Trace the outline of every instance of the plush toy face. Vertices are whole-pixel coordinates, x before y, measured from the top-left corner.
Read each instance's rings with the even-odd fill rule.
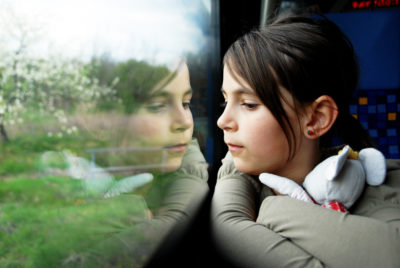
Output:
[[[358,155],[357,160],[347,158],[352,151],[349,146],[345,146],[339,155],[332,156],[328,158],[315,167],[306,177],[303,185],[307,192],[320,204],[325,204],[333,201],[337,201],[341,203],[347,208],[351,207],[361,194],[366,183],[373,185],[378,185],[382,183],[385,177],[386,169],[384,156],[378,151],[372,148],[362,149]]]
[[[336,156],[332,156],[333,159],[328,158],[317,166],[312,172],[308,174],[303,184],[303,185],[306,190],[314,199],[318,204],[326,204],[332,201],[337,201],[343,204],[348,209],[358,198],[362,192],[365,184],[365,172],[360,162],[356,160],[347,159],[334,179],[330,180],[327,179],[325,174],[331,161],[335,161]]]
[[[313,202],[309,195],[318,203],[322,205],[332,202],[338,202],[344,205],[347,209],[351,207],[361,194],[366,183],[370,185],[378,185],[383,183],[386,175],[386,164],[384,156],[378,150],[371,148],[367,148],[362,150],[357,154],[353,152],[349,146],[345,146],[339,155],[332,156],[323,161],[318,165],[307,175],[303,184],[304,189],[292,180],[269,173],[263,173],[258,177],[262,183],[276,190],[282,194],[290,195],[290,197],[309,202]],[[349,159],[349,155],[354,159]]]

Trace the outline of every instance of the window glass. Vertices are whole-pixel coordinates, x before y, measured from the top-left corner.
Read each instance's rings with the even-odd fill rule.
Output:
[[[107,267],[144,265],[167,235],[186,228],[189,221],[196,213],[208,191],[207,185],[209,158],[212,154],[208,105],[213,82],[210,71],[219,59],[215,57],[214,11],[210,0],[148,0],[144,1],[134,0],[57,0],[5,0],[0,2],[0,206],[0,267],[70,267]]]

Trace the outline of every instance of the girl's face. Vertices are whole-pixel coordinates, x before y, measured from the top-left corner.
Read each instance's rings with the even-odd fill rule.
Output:
[[[159,152],[147,153],[152,156],[154,162],[162,161],[164,166],[163,170],[168,171],[172,171],[179,168],[184,154],[192,137],[193,131],[193,120],[189,105],[192,97],[192,91],[189,79],[189,74],[187,66],[183,65],[178,71],[174,79],[143,104],[135,114],[131,116],[130,124],[129,126],[131,137],[134,141],[134,146],[139,147],[158,147],[162,149]]]
[[[273,173],[277,175],[284,175],[292,165],[291,161],[287,161],[289,154],[289,146],[285,135],[281,127],[268,108],[264,105],[255,92],[243,79],[236,81],[229,69],[225,65],[224,69],[222,91],[226,104],[225,110],[218,120],[217,124],[224,132],[224,139],[234,160],[235,167],[239,170],[246,173],[257,175],[263,172]],[[297,122],[296,113],[284,103],[283,105],[288,115],[291,122]],[[295,134],[299,129],[298,127],[294,127]]]

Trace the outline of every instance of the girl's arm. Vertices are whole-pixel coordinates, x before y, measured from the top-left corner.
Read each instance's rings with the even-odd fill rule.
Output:
[[[288,239],[272,231],[259,223],[255,222],[257,215],[257,188],[260,187],[251,177],[234,169],[233,163],[225,161],[219,172],[212,203],[212,209],[211,214],[213,236],[215,240],[217,247],[229,260],[240,267],[323,267],[324,265],[316,258]]]
[[[160,183],[159,187],[168,189],[162,201],[161,207],[160,207],[152,221],[160,225],[171,226],[177,225],[181,223],[184,224],[193,219],[203,204],[209,192],[209,188],[207,183],[208,177],[207,164],[202,154],[198,145],[197,140],[192,140],[182,162],[182,164],[179,170],[168,175],[172,179],[167,184],[167,185],[162,182],[166,180],[161,175],[160,179]]]
[[[203,156],[196,143],[192,141],[181,167],[178,171],[155,178],[154,192],[153,196],[159,194],[163,196],[161,201],[156,200],[156,212],[152,219],[146,219],[130,222],[121,222],[116,219],[115,224],[109,223],[109,235],[95,247],[92,251],[91,257],[87,264],[95,263],[94,267],[97,266],[112,266],[133,267],[146,265],[146,263],[159,247],[167,242],[174,242],[182,236],[193,221],[203,204],[209,192],[209,188],[207,182],[208,178],[207,165]]]
[[[91,250],[89,258],[85,262],[85,267],[112,267],[116,266],[125,267],[139,267],[146,266],[147,263],[160,247],[165,247],[167,242],[174,243],[180,239],[187,231],[202,205],[208,193],[208,189],[207,182],[196,176],[188,174],[186,177],[179,178],[174,182],[162,207],[158,213],[151,219],[140,219],[131,223],[115,220],[115,223],[110,220],[101,227],[107,231],[104,240],[100,240],[98,244]]]
[[[299,246],[331,267],[400,267],[400,168],[400,162],[388,164],[388,173],[385,185],[367,188],[359,201],[351,211],[351,214],[338,212],[315,205],[282,196],[268,197],[263,201],[258,219],[263,225],[278,234],[289,239]]]

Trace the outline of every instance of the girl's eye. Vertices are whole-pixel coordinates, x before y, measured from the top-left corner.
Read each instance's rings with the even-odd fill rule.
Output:
[[[246,107],[247,109],[252,110],[256,109],[258,106],[258,104],[248,103],[242,103],[241,105]]]
[[[221,102],[220,107],[225,108],[227,106],[227,102],[226,101],[222,103]]]
[[[189,109],[191,104],[189,100],[188,102],[183,102],[182,104],[184,108],[185,109]]]
[[[154,103],[156,104],[151,104],[147,106],[147,109],[151,112],[157,113],[158,112],[163,111],[166,106],[165,104],[159,103]]]

